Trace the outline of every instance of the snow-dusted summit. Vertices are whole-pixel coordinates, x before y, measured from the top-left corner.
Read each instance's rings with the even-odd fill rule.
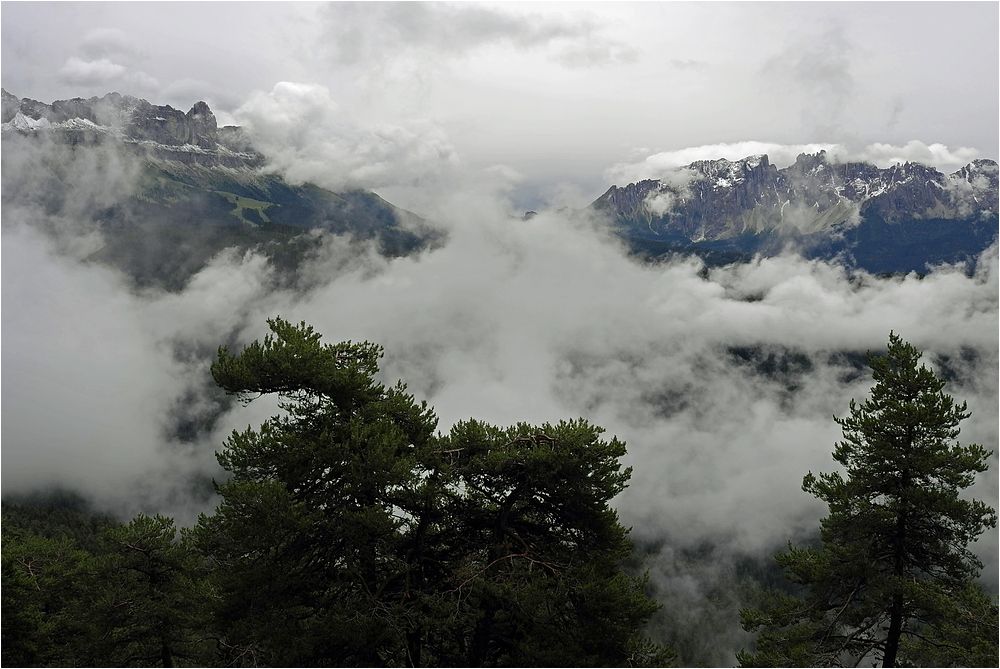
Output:
[[[694,162],[659,180],[647,180],[621,187],[613,186],[590,207],[607,215],[623,236],[678,246],[698,245],[718,250],[774,253],[793,243],[797,249],[825,255],[861,247],[861,255],[897,256],[894,247],[920,245],[922,249],[905,262],[873,263],[878,272],[922,268],[923,264],[966,259],[985,249],[997,235],[998,193],[998,164],[991,160],[976,160],[948,176],[923,164],[907,163],[884,168],[862,162],[833,162],[824,153],[799,155],[795,163],[780,170],[763,155],[732,161],[723,159]]]
[[[724,159],[694,162],[662,180],[647,180],[621,187],[613,186],[591,206],[608,212],[635,234],[654,237],[680,235],[692,241],[721,240],[746,234],[775,231],[804,234],[819,232],[838,225],[860,222],[860,216],[876,214],[888,223],[914,219],[955,219],[994,214],[998,211],[998,164],[990,160],[977,160],[949,175],[922,164],[907,163],[882,169],[867,163],[832,163],[823,152],[813,155],[801,154],[793,165],[780,170],[770,164],[766,155],[731,161]]]
[[[107,138],[113,138],[134,150],[152,157],[209,167],[254,168],[262,164],[263,156],[252,149],[245,133],[237,126],[218,127],[215,115],[205,102],[198,102],[186,113],[168,106],[154,105],[145,100],[112,92],[99,98],[61,100],[48,104],[26,98],[20,99],[0,88],[2,99],[2,131],[28,133],[43,131],[60,135],[68,143],[101,143]]]

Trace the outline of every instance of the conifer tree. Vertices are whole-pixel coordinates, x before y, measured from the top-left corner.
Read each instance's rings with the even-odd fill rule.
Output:
[[[750,632],[760,631],[756,653],[739,653],[742,666],[856,666],[867,659],[891,667],[932,657],[935,664],[968,662],[971,647],[978,648],[978,659],[992,652],[992,666],[996,666],[997,608],[985,601],[973,583],[983,564],[967,547],[987,528],[996,526],[996,512],[984,503],[959,496],[987,466],[991,452],[978,445],[960,446],[958,424],[970,415],[965,403],[957,404],[943,389],[946,383],[920,362],[921,353],[891,333],[886,356],[868,357],[875,383],[870,398],[860,405],[851,400],[849,417],[835,419],[844,433],[832,456],[846,471],[804,477],[803,489],[829,504],[829,515],[821,521],[822,548],[793,548],[775,557],[791,581],[805,587],[805,598],[777,595],[766,611],[742,610],[743,626]],[[970,636],[984,643],[972,643]]]
[[[270,319],[271,334],[234,355],[223,347],[211,372],[219,385],[248,402],[266,393],[278,394],[284,414],[231,436],[218,460],[233,476],[217,488],[223,499],[214,516],[202,516],[189,536],[213,564],[214,619],[226,665],[331,666],[620,666],[665,663],[672,655],[638,633],[657,605],[643,593],[644,579],[625,575],[619,566],[632,547],[608,501],[623,489],[631,473],[619,467],[625,444],[598,438],[602,430],[583,421],[499,429],[473,420],[457,424],[448,435],[434,435],[437,419],[425,403],[417,403],[401,383],[390,388],[375,380],[381,349],[369,343],[324,345],[310,326]]]
[[[195,666],[204,664],[209,655],[204,640],[205,610],[209,597],[201,580],[200,558],[186,541],[176,541],[176,530],[172,519],[158,515],[151,517],[140,513],[126,525],[108,528],[102,533],[105,552],[90,561],[98,585],[76,607],[81,619],[88,621],[87,643],[82,645],[84,652],[80,659],[97,666]]]
[[[76,541],[67,537],[47,538],[13,526],[5,514],[2,529],[2,550],[0,554],[2,569],[2,643],[0,647],[0,662],[4,666],[70,666],[79,660],[79,645],[87,622],[73,612],[75,603],[85,599],[94,584],[89,572],[89,556],[77,546]]]

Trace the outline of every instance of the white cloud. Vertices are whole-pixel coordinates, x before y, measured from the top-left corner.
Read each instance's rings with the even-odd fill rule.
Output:
[[[159,87],[159,82],[149,74],[134,67],[137,62],[145,59],[145,54],[138,42],[123,31],[116,28],[96,28],[88,32],[80,42],[79,55],[70,56],[58,71],[58,77],[63,83],[75,86],[89,88],[97,87],[124,88],[127,93],[141,95],[156,91]]]
[[[913,162],[933,166],[945,172],[953,171],[969,163],[980,156],[980,152],[974,148],[964,147],[959,147],[954,150],[940,143],[925,144],[917,140],[911,140],[903,147],[882,143],[874,143],[864,148],[856,157],[883,168],[907,162]]]
[[[207,467],[205,455],[172,453],[163,434],[165,413],[185,383],[184,366],[171,359],[169,348],[157,347],[155,334],[149,330],[143,302],[130,296],[117,272],[101,267],[85,267],[53,253],[50,243],[25,226],[12,230],[5,225],[3,237],[3,281],[4,303],[3,394],[4,490],[13,492],[53,484],[95,495],[104,503],[135,512],[135,505],[122,502],[135,497],[135,487],[145,479],[146,493],[153,497],[189,472]]]
[[[59,70],[60,79],[65,83],[76,86],[87,87],[103,86],[109,88],[125,85],[130,92],[140,94],[156,90],[159,86],[159,82],[153,77],[142,71],[131,71],[124,65],[117,63],[105,58],[89,61],[84,60],[76,56],[71,56]]]
[[[891,328],[933,356],[943,353],[958,361],[963,346],[983,357],[951,391],[970,402],[976,417],[965,426],[965,440],[996,444],[996,281],[990,261],[974,279],[956,271],[942,271],[921,279],[878,280],[862,275],[851,280],[840,267],[785,256],[702,273],[696,260],[651,267],[632,263],[596,229],[543,213],[527,222],[516,222],[453,199],[449,246],[422,257],[383,261],[376,270],[339,275],[296,304],[286,317],[312,323],[330,339],[376,340],[386,346],[384,379],[401,378],[440,412],[442,428],[470,416],[501,424],[585,415],[629,443],[628,464],[635,466],[632,485],[617,503],[624,519],[643,539],[668,536],[681,543],[710,537],[752,551],[778,546],[798,529],[814,527],[823,508],[799,490],[806,471],[830,471],[835,465],[829,457],[839,431],[829,416],[846,414],[850,398],[863,398],[871,379],[836,364],[836,353],[883,349]],[[726,352],[731,347],[759,347],[765,356],[791,350],[808,361],[798,375],[768,379]]]
[[[786,144],[756,141],[742,141],[742,142],[705,145],[652,154],[637,162],[615,164],[606,170],[604,176],[608,182],[620,185],[636,182],[645,179],[664,179],[679,168],[696,161],[721,159],[738,160],[749,156],[767,154],[770,162],[780,168],[794,163],[797,156],[802,153],[815,153],[824,150],[831,154],[836,154],[842,151],[840,145],[828,143]]]
[[[184,78],[172,82],[163,88],[159,94],[168,100],[177,99],[183,99],[192,102],[205,99],[212,97],[218,93],[217,87],[206,81],[192,78]]]
[[[764,62],[761,71],[764,81],[772,84],[770,94],[778,94],[786,105],[798,105],[804,122],[812,129],[839,133],[849,106],[858,96],[858,83],[854,75],[855,63],[864,55],[849,39],[843,24],[837,22],[819,34],[804,35]]]
[[[635,61],[637,54],[635,48],[603,36],[603,22],[593,15],[581,13],[548,15],[514,12],[472,4],[387,2],[369,4],[333,3],[325,9],[327,45],[333,61],[342,66],[364,65],[369,67],[407,53],[418,52],[424,57],[457,57],[493,45],[507,45],[519,51],[540,49],[548,52],[551,59],[572,67],[590,67]]]
[[[59,71],[60,76],[66,83],[84,86],[90,86],[98,84],[106,84],[116,80],[124,75],[127,70],[126,66],[113,62],[105,57],[91,61],[86,61],[76,56],[70,56]]]
[[[580,44],[574,44],[564,48],[556,53],[553,58],[556,62],[571,68],[585,68],[612,65],[633,63],[638,61],[639,55],[637,50],[629,45],[591,38]]]
[[[674,208],[677,199],[671,192],[650,191],[644,202],[649,211],[655,215],[661,217]]]
[[[269,157],[269,165],[294,182],[310,181],[331,189],[354,187],[375,188],[400,184],[414,185],[458,164],[458,157],[444,132],[430,123],[414,122],[396,125],[384,123],[364,125],[342,113],[325,86],[280,81],[270,93],[257,92],[232,115],[250,132],[256,147]]]
[[[109,58],[128,61],[140,59],[144,56],[144,52],[137,41],[118,28],[97,28],[88,32],[81,41],[80,50],[85,57],[92,59]]]
[[[159,81],[155,78],[143,71],[134,71],[125,76],[125,80],[133,89],[139,92],[148,91],[154,91],[158,89],[160,85]]]

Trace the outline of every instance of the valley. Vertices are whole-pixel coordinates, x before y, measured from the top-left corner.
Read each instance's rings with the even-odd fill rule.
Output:
[[[214,457],[228,437],[281,412],[269,397],[246,407],[220,389],[209,371],[221,345],[235,351],[267,335],[267,318],[313,324],[327,343],[365,341],[385,346],[376,380],[391,386],[401,379],[416,399],[433,405],[442,435],[471,417],[504,427],[586,418],[626,444],[621,466],[632,468],[630,483],[610,502],[637,546],[627,565],[633,576],[650,570],[649,594],[665,606],[651,616],[645,634],[677,651],[681,665],[728,665],[754,638],[740,627],[739,608],[763,601],[760,588],[782,583],[771,557],[790,541],[813,546],[824,507],[800,489],[803,475],[836,467],[829,455],[841,434],[830,416],[842,416],[872,388],[866,353],[884,351],[890,330],[915,343],[958,401],[969,402],[961,440],[994,448],[997,441],[997,163],[980,159],[948,175],[917,163],[885,168],[804,154],[780,170],[765,157],[691,162],[671,176],[614,186],[587,206],[521,215],[499,196],[460,193],[430,217],[407,211],[367,189],[330,190],[308,182],[292,183],[254,148],[248,132],[216,124],[211,108],[200,102],[186,112],[115,94],[45,104],[4,93],[3,210],[5,510],[19,504],[21,528],[45,523],[96,552],[98,524],[126,523],[138,513],[161,514],[190,529],[221,502],[214,485],[229,476]],[[996,588],[996,529],[990,529],[972,549],[985,564],[981,582]],[[969,492],[978,499],[996,497],[996,455]],[[541,427],[497,443],[506,445],[545,434]]]

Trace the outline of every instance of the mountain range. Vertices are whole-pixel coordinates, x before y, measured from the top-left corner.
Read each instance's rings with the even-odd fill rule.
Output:
[[[199,101],[187,112],[118,93],[44,103],[1,91],[4,171],[2,203],[8,209],[41,205],[50,214],[73,210],[101,230],[104,245],[89,258],[124,268],[137,283],[179,287],[221,249],[231,246],[262,249],[278,267],[294,268],[318,244],[316,236],[301,234],[316,228],[377,242],[384,255],[404,255],[440,242],[442,235],[431,223],[362,189],[335,192],[310,184],[293,185],[267,167],[267,157],[255,150],[247,133],[237,126],[220,127],[209,105]],[[764,154],[737,160],[698,161],[654,179],[611,188],[579,214],[600,215],[641,258],[696,253],[714,265],[792,250],[810,258],[832,259],[875,273],[926,271],[929,266],[964,261],[970,263],[998,237],[998,163],[978,159],[949,175],[922,164],[907,163],[884,168],[861,162],[839,162],[823,153],[800,155],[794,164],[779,170]],[[110,176],[113,167],[132,174],[131,187],[84,206],[75,185],[81,171]],[[91,154],[105,157],[92,165]]]
[[[2,90],[4,182],[2,194],[4,209],[41,205],[49,215],[72,210],[78,216],[89,217],[100,230],[106,244],[89,258],[121,267],[140,285],[157,284],[178,288],[222,248],[234,247],[262,249],[278,266],[293,267],[318,244],[316,236],[301,234],[313,229],[352,234],[353,239],[376,241],[381,251],[388,256],[407,254],[436,242],[441,234],[417,215],[390,204],[371,191],[353,189],[335,193],[311,184],[290,185],[281,175],[266,170],[266,157],[253,149],[245,132],[237,126],[218,127],[216,117],[205,102],[197,102],[188,113],[114,92],[99,98],[64,100],[46,104],[26,98],[20,99]],[[89,173],[104,173],[107,193],[89,208],[73,207],[81,190],[89,190],[91,200],[96,187],[87,181],[85,189],[76,187]],[[112,193],[112,183],[121,175],[131,182],[120,194]]]
[[[733,161],[724,159],[694,162],[659,179],[612,187],[591,205],[594,210],[607,213],[622,236],[631,239],[637,248],[661,246],[749,254],[774,254],[790,247],[809,257],[835,258],[873,272],[924,271],[928,265],[974,260],[998,235],[998,164],[991,160],[976,160],[948,176],[931,167],[910,162],[883,168],[860,162],[834,162],[823,152],[812,155],[800,154],[795,163],[781,170],[770,163],[766,154]]]

